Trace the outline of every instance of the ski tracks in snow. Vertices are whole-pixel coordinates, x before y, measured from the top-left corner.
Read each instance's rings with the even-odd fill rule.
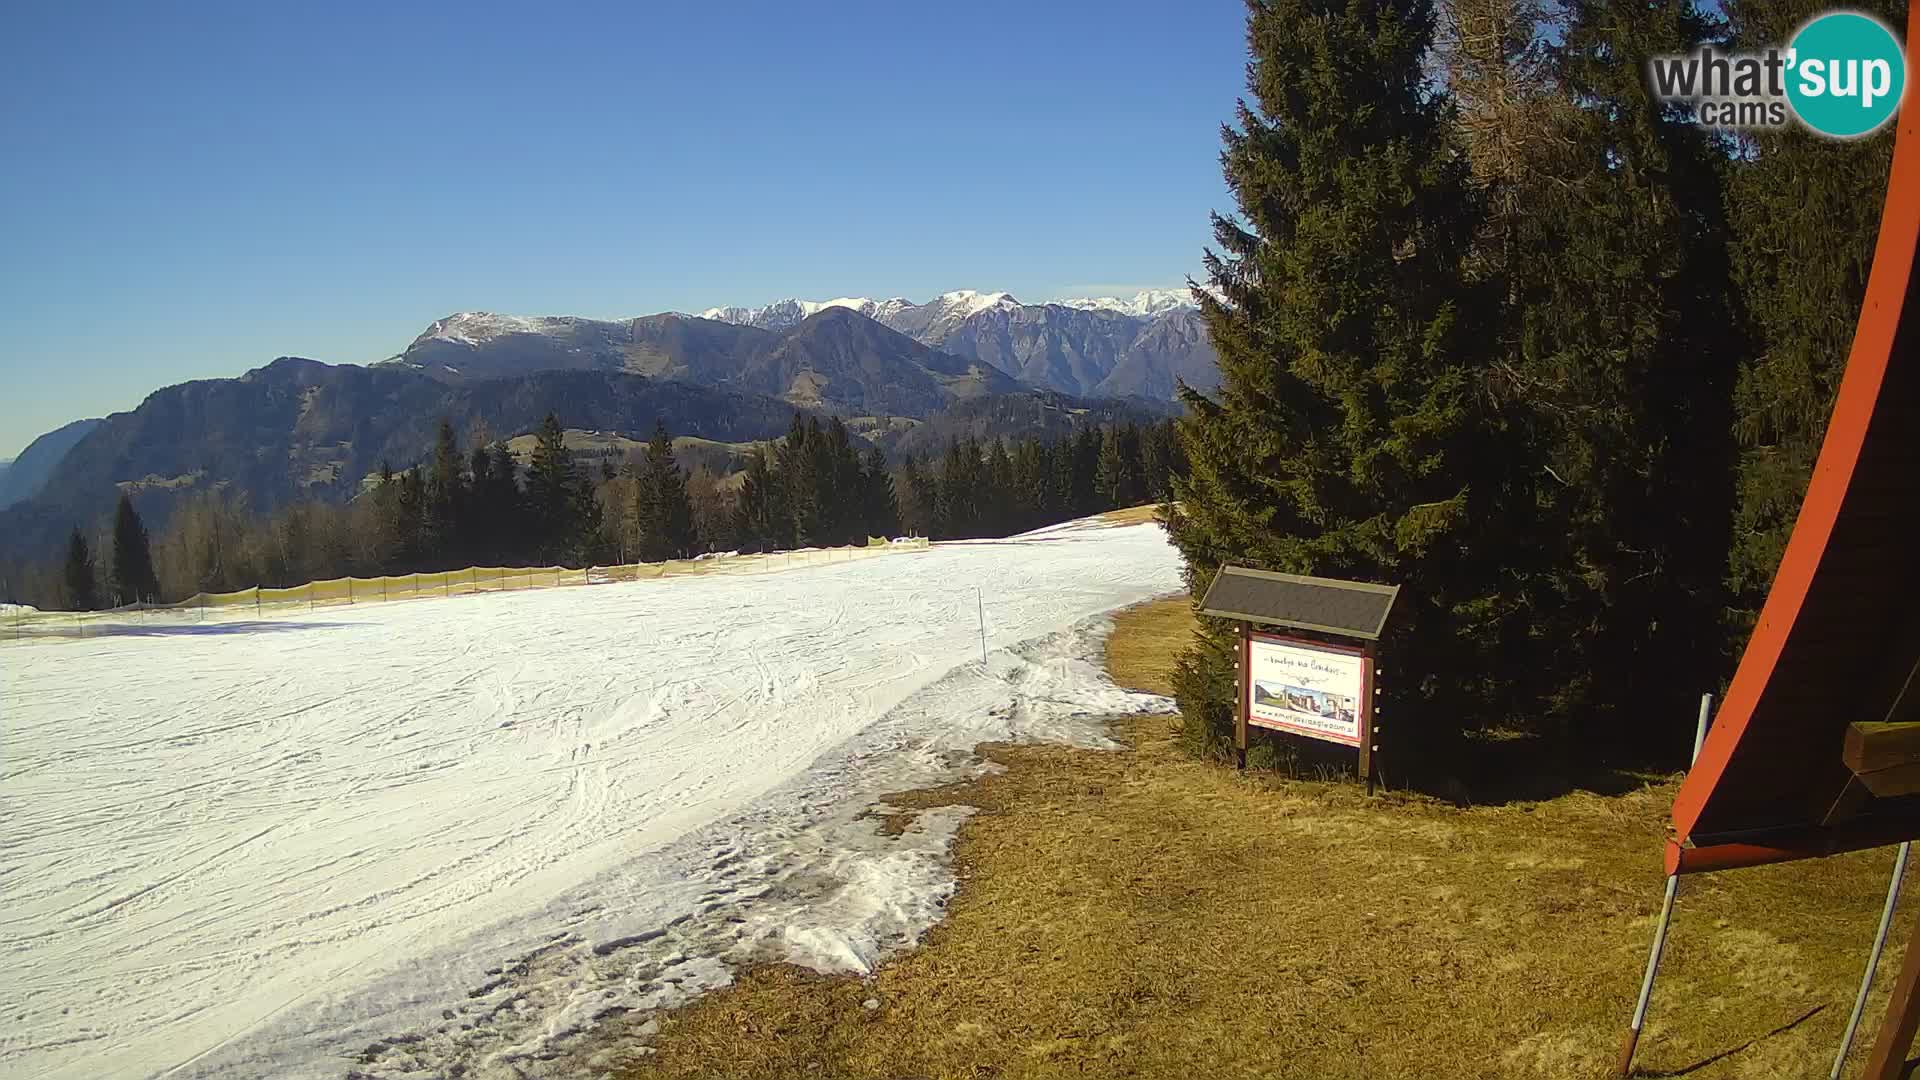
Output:
[[[881,838],[863,814],[874,796],[952,771],[959,749],[1008,734],[1088,739],[1081,715],[1151,706],[1113,689],[1086,660],[1089,616],[1178,587],[1177,560],[1157,527],[1048,530],[1044,542],[940,545],[926,552],[756,576],[714,575],[292,613],[269,629],[25,643],[0,650],[6,719],[0,757],[0,1072],[26,1077],[431,1075],[457,1063],[477,1075],[526,1073],[605,1012],[659,1007],[727,979],[727,964],[780,954],[828,968],[864,966],[918,934],[951,890],[941,858],[961,812],[925,813],[906,838]],[[983,589],[992,659],[980,665],[974,587]]]

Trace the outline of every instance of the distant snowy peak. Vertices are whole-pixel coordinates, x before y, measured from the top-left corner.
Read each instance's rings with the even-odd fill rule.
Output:
[[[474,311],[456,313],[435,321],[416,341],[439,340],[462,344],[475,345],[513,334],[552,335],[566,331],[582,320],[572,317],[530,317]]]
[[[699,313],[698,317],[777,331],[789,329],[815,313],[831,308],[847,308],[883,322],[890,313],[915,306],[901,297],[878,301],[862,297],[842,297],[824,301],[816,301],[788,298],[760,307],[728,306],[710,308]]]
[[[1066,298],[1051,301],[1061,306],[1089,310],[1109,311],[1140,317],[1153,317],[1171,311],[1195,306],[1188,289],[1144,289],[1128,299],[1114,297]]]
[[[997,307],[1017,308],[1023,305],[1007,292],[982,292],[974,290],[957,290],[941,294],[927,305],[937,307],[945,313],[965,318]]]

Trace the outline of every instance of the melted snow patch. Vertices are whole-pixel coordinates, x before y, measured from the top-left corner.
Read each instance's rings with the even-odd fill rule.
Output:
[[[549,944],[517,962],[494,968],[436,1026],[396,1033],[377,1005],[399,988],[377,988],[318,1020],[323,1026],[352,1030],[355,1043],[369,1046],[354,1075],[385,1080],[455,1074],[478,1078],[577,1076],[579,1039],[608,1018],[671,1008],[731,982],[735,967],[783,961],[826,973],[869,973],[889,957],[914,945],[943,914],[957,886],[950,863],[952,842],[972,808],[952,805],[923,811],[897,836],[885,836],[873,814],[885,794],[977,776],[991,767],[971,752],[983,741],[1051,741],[1092,748],[1114,748],[1104,724],[1113,715],[1172,712],[1170,700],[1114,687],[1098,661],[1111,623],[1101,616],[1054,635],[993,653],[949,673],[746,812],[577,891],[527,922],[559,927]]]

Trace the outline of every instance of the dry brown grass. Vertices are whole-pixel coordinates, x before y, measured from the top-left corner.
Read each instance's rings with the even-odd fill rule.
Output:
[[[1148,602],[1120,612],[1114,616],[1115,629],[1108,642],[1107,665],[1110,676],[1120,685],[1170,696],[1173,692],[1170,677],[1173,658],[1185,645],[1193,632],[1194,620],[1190,599],[1182,597]]]
[[[1039,746],[985,748],[1007,770],[970,784],[888,800],[909,808],[964,802],[979,807],[955,849],[962,885],[948,919],[922,945],[868,978],[819,976],[779,965],[745,973],[737,985],[664,1018],[651,1055],[624,1066],[623,1077],[1409,1077],[1597,1077],[1606,1075],[1633,1001],[1662,887],[1659,855],[1671,783],[1611,798],[1580,792],[1545,802],[1463,810],[1410,795],[1367,799],[1354,787],[1244,775],[1181,757],[1164,718],[1124,724],[1130,751],[1098,752]],[[1891,857],[1879,852],[1687,880],[1640,1059],[1643,1075],[1800,1078],[1825,1074],[1874,924]],[[1183,600],[1123,614],[1110,649],[1117,678],[1162,690],[1166,654],[1187,618]],[[1897,945],[1882,966],[1883,985],[1900,959]]]
[[[1156,520],[1158,504],[1145,504],[1137,506],[1104,512],[1096,516],[1097,520],[1114,525],[1130,525]]]

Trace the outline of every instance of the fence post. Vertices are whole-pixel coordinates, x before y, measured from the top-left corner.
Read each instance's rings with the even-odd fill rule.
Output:
[[[347,583],[347,588],[350,606],[354,604],[353,587],[353,580],[351,574],[346,577]]]
[[[309,595],[309,606],[311,612],[314,607],[314,583],[310,580],[307,584],[307,588]]]
[[[260,613],[260,603],[259,586],[257,585],[252,589],[255,593],[256,619],[258,618]]]

